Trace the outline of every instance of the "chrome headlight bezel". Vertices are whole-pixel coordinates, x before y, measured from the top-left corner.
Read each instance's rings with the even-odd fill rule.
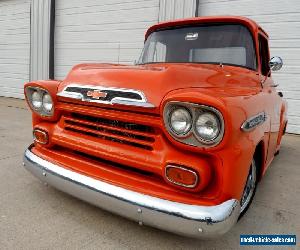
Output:
[[[194,146],[199,147],[212,147],[218,145],[221,141],[223,139],[225,126],[223,117],[222,113],[215,108],[210,106],[199,104],[184,102],[171,101],[165,105],[163,113],[164,124],[169,134],[176,140],[185,144]],[[190,130],[186,134],[180,135],[177,134],[171,129],[169,121],[170,119],[169,117],[174,107],[179,108],[183,108],[187,109],[190,113],[192,118],[192,126]],[[201,137],[196,128],[196,124],[198,117],[202,114],[207,112],[214,115],[219,123],[219,131],[215,137],[211,139],[207,140]]]
[[[183,137],[187,136],[190,132],[193,125],[193,121],[192,116],[190,112],[187,108],[180,106],[178,106],[174,105],[173,107],[168,110],[168,120],[167,125],[168,123],[168,128],[178,137]],[[186,112],[187,118],[187,124],[185,129],[183,132],[179,132],[175,129],[173,124],[172,123],[172,115],[177,111],[178,111],[181,110],[184,112]]]
[[[26,98],[32,110],[36,112],[38,114],[43,117],[49,117],[53,116],[54,110],[54,104],[53,99],[50,93],[45,89],[38,87],[29,86],[25,88],[25,90]],[[41,106],[39,107],[35,107],[37,106],[33,105],[33,101],[32,97],[34,92],[37,92],[40,96],[41,102]],[[50,101],[52,102],[52,106],[51,110],[45,108],[44,101],[44,97],[45,95],[49,95],[50,97]]]

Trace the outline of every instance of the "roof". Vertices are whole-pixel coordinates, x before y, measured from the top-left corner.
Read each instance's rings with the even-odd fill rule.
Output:
[[[154,31],[160,29],[170,28],[173,27],[191,25],[207,23],[238,23],[244,25],[249,28],[249,29],[252,33],[256,32],[260,29],[268,37],[267,33],[254,21],[248,18],[239,16],[205,16],[201,17],[191,18],[185,19],[181,19],[164,22],[156,24],[150,27],[147,31],[145,35],[145,39]]]

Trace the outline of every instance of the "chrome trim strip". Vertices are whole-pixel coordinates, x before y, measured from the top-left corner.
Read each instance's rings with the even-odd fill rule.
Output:
[[[140,225],[144,224],[175,233],[191,237],[202,238],[217,236],[227,232],[236,222],[240,213],[240,202],[234,199],[228,200],[219,205],[213,206],[202,206],[185,204],[162,199],[133,191],[104,182],[64,168],[53,163],[43,159],[31,152],[31,146],[25,151],[24,158],[24,164],[25,168],[42,181],[47,183],[57,188],[78,198],[93,204],[101,208],[128,218],[139,222]]]
[[[111,104],[117,104],[121,105],[134,106],[148,108],[153,108],[155,107],[152,103],[136,101],[132,101],[131,99],[116,97],[111,100]]]
[[[126,105],[142,107],[148,108],[152,108],[156,107],[151,103],[148,103],[145,95],[142,91],[131,89],[120,88],[112,87],[107,87],[92,85],[85,85],[77,84],[73,83],[66,86],[61,92],[56,95],[58,96],[73,99],[80,100],[86,102],[105,104],[107,104],[114,105],[112,104]],[[105,101],[99,100],[87,99],[80,93],[68,91],[66,89],[70,87],[75,87],[83,89],[90,89],[103,91],[106,90],[110,90],[122,92],[127,93],[133,93],[138,94],[141,98],[141,100],[136,100],[128,98],[118,97],[113,98],[111,101]]]
[[[241,126],[241,130],[247,132],[251,131],[263,123],[267,120],[267,114],[265,112],[261,112],[249,118],[245,121],[244,122]]]

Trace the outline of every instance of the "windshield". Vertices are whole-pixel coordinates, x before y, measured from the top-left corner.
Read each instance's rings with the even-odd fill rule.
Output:
[[[215,24],[202,26],[177,28],[161,30],[151,33],[146,41],[140,58],[137,64],[157,63],[161,62],[178,63],[206,63],[235,65],[244,67],[255,70],[256,68],[256,59],[254,45],[251,33],[245,26],[237,24]]]

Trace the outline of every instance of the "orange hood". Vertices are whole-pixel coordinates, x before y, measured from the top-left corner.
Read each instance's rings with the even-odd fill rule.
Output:
[[[226,96],[239,95],[244,95],[253,94],[253,90],[257,89],[259,81],[256,72],[246,69],[240,67],[203,64],[173,63],[165,63],[161,64],[155,64],[131,66],[127,65],[101,64],[81,64],[74,67],[59,87],[58,92],[62,91],[67,85],[73,83],[110,87],[134,89],[142,91],[145,95],[148,101],[158,108],[162,100],[168,93],[174,90],[192,88],[201,88],[210,89],[214,88],[213,93],[217,89]],[[239,91],[236,91],[238,86]]]

